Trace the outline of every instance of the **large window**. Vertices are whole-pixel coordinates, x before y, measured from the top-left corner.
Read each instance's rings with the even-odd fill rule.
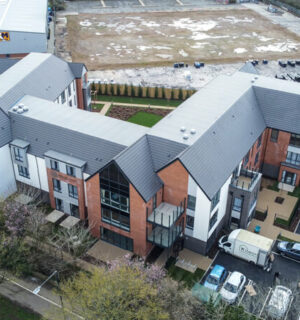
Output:
[[[217,210],[210,219],[209,224],[209,231],[211,230],[216,223],[218,219],[218,210]]]
[[[187,208],[191,210],[195,211],[196,197],[189,195],[188,194],[188,199]]]
[[[53,180],[53,187],[54,191],[59,192],[61,192],[61,184],[60,180],[54,179]]]
[[[260,152],[257,152],[255,158],[254,165],[256,165],[258,163],[259,157]]]
[[[69,196],[73,198],[78,199],[78,191],[76,186],[69,184],[68,185]]]
[[[187,215],[186,218],[186,228],[191,229],[193,230],[194,228],[194,217]]]
[[[291,172],[287,171],[284,170],[282,173],[282,177],[281,182],[291,185],[295,186],[297,177],[296,173]]]
[[[275,129],[272,129],[271,131],[271,135],[270,140],[273,142],[277,142],[279,133],[279,131]]]
[[[130,230],[130,217],[128,213],[122,212],[113,208],[107,207],[109,206],[102,205],[101,208],[101,213],[102,221],[111,224],[128,231]]]
[[[30,177],[29,173],[28,168],[27,168],[23,166],[18,165],[18,171],[19,175],[26,178],[30,178]]]
[[[60,198],[55,198],[55,202],[56,210],[61,211],[63,212],[64,210],[63,204],[63,200],[59,199]]]
[[[247,164],[249,160],[250,152],[249,150],[244,159],[244,165],[248,165]]]
[[[214,209],[219,202],[220,198],[220,191],[222,189],[219,189],[219,191],[216,193],[211,202],[211,211]]]
[[[15,147],[13,148],[14,152],[14,156],[16,161],[18,161],[23,162],[23,158],[22,151],[20,148]]]
[[[257,147],[260,147],[262,139],[262,134],[261,134],[258,139],[257,143]]]
[[[64,104],[66,100],[66,95],[64,90],[61,95],[61,103]]]
[[[101,227],[101,239],[119,247],[126,250],[133,251],[133,240],[127,237],[121,235],[117,233],[107,229]]]
[[[101,199],[101,203],[114,207],[126,212],[129,212],[129,184],[115,164],[111,164],[111,165],[102,171],[100,177]]]
[[[77,218],[80,218],[79,211],[79,207],[77,205],[71,204],[70,204],[70,212],[71,216],[73,216]]]
[[[71,95],[71,83],[68,87],[68,94],[70,98]]]
[[[298,147],[300,147],[300,135],[298,134],[291,134],[290,141],[290,143],[288,144]]]
[[[234,211],[241,212],[242,210],[242,206],[243,200],[240,198],[235,197],[233,203],[233,209]]]
[[[291,164],[298,165],[299,167],[300,163],[300,154],[295,153],[291,152],[288,152],[287,155],[286,162]]]

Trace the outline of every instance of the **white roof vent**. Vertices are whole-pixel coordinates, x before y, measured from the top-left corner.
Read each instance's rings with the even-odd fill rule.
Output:
[[[15,106],[11,109],[15,112],[18,110],[18,106]]]
[[[23,112],[23,108],[18,108],[17,112],[18,114],[22,114]]]
[[[186,129],[183,125],[180,129],[181,132],[185,132],[186,130]]]
[[[190,131],[191,134],[195,134],[196,133],[196,129],[192,128]]]
[[[24,107],[24,104],[22,103],[21,102],[18,106],[20,109]]]
[[[183,137],[184,140],[186,140],[190,137],[189,136],[188,134],[184,134]]]
[[[25,112],[29,110],[28,106],[24,106],[23,109],[24,113]]]

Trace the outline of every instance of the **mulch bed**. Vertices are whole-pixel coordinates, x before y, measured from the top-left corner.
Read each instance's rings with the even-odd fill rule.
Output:
[[[107,115],[114,118],[126,121],[138,112],[141,111],[153,114],[159,115],[164,117],[172,111],[173,110],[161,109],[146,108],[136,107],[127,107],[115,105],[112,105],[110,109],[108,114]]]

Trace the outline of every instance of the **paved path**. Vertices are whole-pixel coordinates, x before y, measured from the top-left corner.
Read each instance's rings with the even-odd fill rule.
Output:
[[[140,104],[128,103],[113,102],[101,101],[96,100],[96,101],[91,102],[94,104],[104,104],[103,108],[101,109],[100,114],[105,115],[112,104],[120,106],[138,107],[143,108],[149,108],[149,106],[153,109],[160,109],[173,110],[177,108],[175,107],[167,106],[149,105]]]

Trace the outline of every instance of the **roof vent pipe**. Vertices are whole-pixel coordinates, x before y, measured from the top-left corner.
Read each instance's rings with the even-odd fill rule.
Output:
[[[22,114],[23,112],[23,108],[18,108],[17,112],[18,114]]]
[[[187,140],[189,138],[188,134],[184,134],[183,137],[184,140]]]
[[[28,106],[24,106],[23,109],[24,113],[25,112],[29,110]]]
[[[193,127],[190,131],[191,134],[195,134],[196,132],[196,131]]]
[[[15,112],[18,110],[18,106],[15,106],[11,109]]]
[[[181,132],[185,132],[186,130],[186,129],[183,125],[180,129]]]

